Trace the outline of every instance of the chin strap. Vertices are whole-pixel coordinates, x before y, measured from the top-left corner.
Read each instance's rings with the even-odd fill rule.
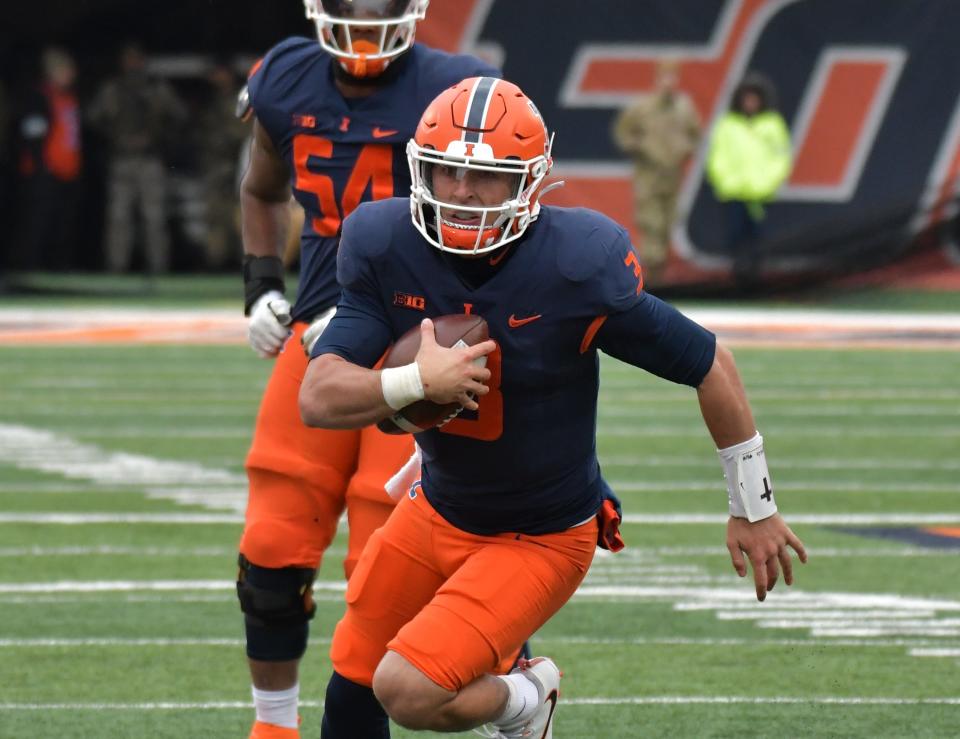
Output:
[[[374,79],[379,78],[389,65],[389,61],[384,59],[368,59],[364,54],[357,58],[344,59],[340,61],[340,65],[347,73],[351,77],[355,79]]]
[[[389,60],[373,60],[384,64],[379,74],[371,74],[369,68],[364,76],[358,73],[353,73],[345,66],[358,60],[342,59],[335,59],[335,63],[332,65],[335,78],[342,83],[360,87],[379,87],[389,85],[405,65],[409,49]]]

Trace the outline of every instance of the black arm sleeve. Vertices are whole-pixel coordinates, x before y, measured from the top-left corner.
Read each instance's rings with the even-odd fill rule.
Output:
[[[672,306],[647,293],[642,293],[629,309],[609,316],[597,333],[597,347],[609,355],[671,381],[695,387],[700,385],[713,363],[716,347],[716,338],[712,333],[685,316]]]

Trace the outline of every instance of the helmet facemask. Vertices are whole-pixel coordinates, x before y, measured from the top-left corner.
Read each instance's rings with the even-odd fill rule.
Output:
[[[550,168],[550,151],[552,137],[545,154],[528,161],[513,158],[497,159],[487,144],[466,144],[458,139],[450,142],[446,152],[419,146],[414,139],[408,143],[407,152],[411,173],[411,208],[414,224],[428,242],[445,252],[477,255],[491,252],[519,238],[539,214],[539,195],[545,178]],[[487,205],[465,205],[442,200],[435,193],[433,180],[437,167],[447,167],[458,180],[468,177],[481,178],[495,174],[513,174],[509,195],[502,203]],[[472,156],[466,155],[469,146]],[[474,216],[475,220],[462,216]]]
[[[389,64],[412,46],[417,22],[424,19],[429,0],[304,0],[307,18],[314,21],[320,46],[335,58],[349,75],[360,78],[380,76]]]

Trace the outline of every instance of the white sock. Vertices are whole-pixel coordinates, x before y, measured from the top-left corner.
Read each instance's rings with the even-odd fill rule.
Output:
[[[252,687],[252,692],[257,721],[294,729],[298,727],[298,705],[299,683],[290,688],[280,691],[270,691],[262,690]]]
[[[505,682],[508,688],[509,696],[503,714],[494,721],[494,725],[501,726],[521,723],[533,715],[539,706],[539,696],[536,684],[519,673],[496,676]]]

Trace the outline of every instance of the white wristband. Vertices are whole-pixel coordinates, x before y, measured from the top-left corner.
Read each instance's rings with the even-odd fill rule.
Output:
[[[399,410],[416,401],[424,399],[424,390],[421,379],[419,368],[416,362],[399,367],[381,370],[381,384],[384,400],[393,410]]]
[[[751,523],[770,517],[778,511],[773,495],[773,488],[764,453],[762,436],[757,432],[752,438],[738,444],[717,451],[722,463],[727,484],[729,512],[732,517],[747,518]]]

